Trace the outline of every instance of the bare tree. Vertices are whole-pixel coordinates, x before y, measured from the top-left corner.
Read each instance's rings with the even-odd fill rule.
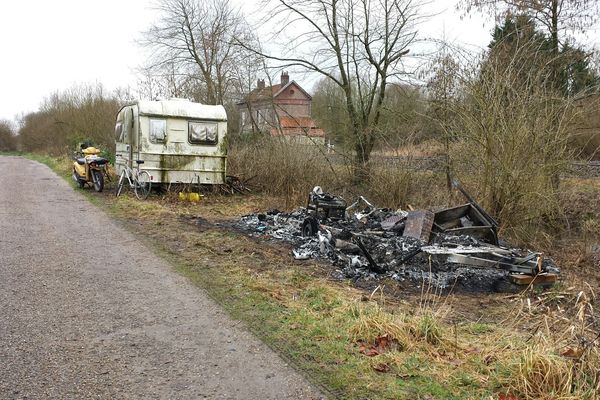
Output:
[[[175,71],[199,82],[196,88],[201,88],[200,100],[209,104],[223,104],[229,91],[239,53],[234,48],[233,37],[241,37],[247,28],[243,17],[239,11],[233,8],[228,0],[160,0],[157,8],[160,13],[159,19],[145,33],[141,44],[152,49],[153,53],[150,62],[150,68],[156,70]]]
[[[248,122],[250,124],[252,132],[257,133],[261,131],[258,122],[255,117],[255,113],[252,106],[253,102],[251,97],[253,90],[259,79],[267,77],[269,81],[268,69],[265,63],[265,59],[255,52],[240,47],[236,67],[232,75],[232,95],[235,97],[236,103],[241,100],[245,103],[245,109],[243,113],[248,120],[241,121],[243,115],[239,111],[237,106],[230,105],[231,111],[227,114],[238,118],[237,126],[242,129],[237,133],[241,133]],[[260,42],[251,31],[242,32],[242,36],[237,37],[236,40],[242,43],[251,44],[253,48],[260,48]],[[272,103],[272,98],[268,100]]]
[[[416,37],[415,25],[419,19],[416,0],[272,0],[268,19],[277,19],[280,28],[275,34],[275,39],[285,40],[287,47],[283,55],[254,50],[267,59],[277,62],[280,67],[300,67],[308,71],[317,73],[329,79],[342,89],[350,122],[350,137],[355,149],[355,180],[360,181],[368,178],[368,164],[371,152],[375,144],[388,84],[404,72],[402,63]]]
[[[177,69],[173,63],[163,63],[160,68],[149,68],[151,67],[140,68],[139,73],[140,78],[138,81],[137,89],[138,97],[153,100],[176,97],[181,98],[189,98],[198,101],[204,101],[204,94],[203,85],[199,84],[193,72]]]
[[[429,106],[428,115],[437,122],[436,129],[441,137],[444,145],[445,157],[445,166],[446,181],[448,190],[452,190],[451,164],[450,151],[450,142],[453,137],[452,131],[448,128],[452,125],[452,120],[454,115],[451,111],[454,102],[458,101],[459,95],[459,81],[460,65],[448,50],[448,46],[444,44],[437,57],[435,57],[429,68],[431,75],[427,83]]]

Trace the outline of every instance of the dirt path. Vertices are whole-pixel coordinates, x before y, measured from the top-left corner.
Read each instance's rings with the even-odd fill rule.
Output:
[[[17,157],[0,157],[0,314],[0,399],[40,398],[241,399],[315,399],[323,396],[267,347],[242,329],[199,289],[174,272],[167,263],[152,254],[129,233],[120,228],[44,165]]]

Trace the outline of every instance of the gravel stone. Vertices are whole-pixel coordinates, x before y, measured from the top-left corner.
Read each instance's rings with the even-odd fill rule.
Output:
[[[43,164],[18,157],[0,157],[0,327],[0,399],[61,398],[86,399],[321,399],[323,395],[265,345],[242,328],[201,290],[176,273],[171,266],[139,242],[135,236],[120,227]]]

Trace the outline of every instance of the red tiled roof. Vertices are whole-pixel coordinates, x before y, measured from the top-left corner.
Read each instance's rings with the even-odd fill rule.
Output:
[[[313,99],[299,84],[294,81],[291,81],[284,85],[277,84],[260,89],[258,88],[253,89],[246,97],[242,102],[236,104],[242,104],[256,102],[266,100],[270,100],[274,98],[284,89],[289,86],[294,85],[308,97],[306,98]]]
[[[315,122],[312,118],[308,117],[296,117],[287,116],[279,118],[281,128],[316,128],[317,126]]]
[[[271,129],[271,135],[276,136],[282,135],[287,136],[297,136],[295,135],[314,137],[325,137],[324,131],[318,127],[313,119],[309,117],[279,117],[280,125],[280,129]]]

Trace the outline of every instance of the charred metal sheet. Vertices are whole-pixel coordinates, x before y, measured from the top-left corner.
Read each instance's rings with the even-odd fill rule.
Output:
[[[429,254],[439,254],[443,255],[462,254],[494,254],[492,253],[508,255],[513,254],[509,249],[505,249],[498,247],[489,246],[467,247],[463,246],[449,247],[445,247],[438,245],[432,245],[430,246],[423,246],[422,249],[425,252]]]
[[[498,245],[498,241],[495,226],[472,204],[469,203],[462,205],[442,210],[435,213],[434,222],[434,231],[457,235],[467,235],[494,245]]]
[[[408,214],[405,225],[403,236],[406,237],[410,237],[418,239],[424,242],[428,242],[430,237],[434,219],[434,213],[426,210],[421,210],[417,211],[412,211]]]
[[[453,180],[452,185],[460,191],[474,208],[484,217],[487,222],[495,228],[497,228],[499,225],[496,220],[487,213],[474,199],[462,186],[457,180]]]
[[[511,264],[496,260],[471,256],[460,254],[453,254],[448,257],[447,261],[452,263],[477,267],[484,268],[497,268],[512,272],[532,275],[536,275],[536,269],[529,266]]]

